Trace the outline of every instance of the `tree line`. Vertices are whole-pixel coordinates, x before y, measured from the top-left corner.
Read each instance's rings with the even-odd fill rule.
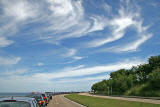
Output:
[[[94,84],[93,84],[91,88],[93,92],[98,94],[117,95],[123,95],[142,96],[160,96],[160,55],[158,56],[153,56],[149,58],[147,63],[145,64],[141,64],[137,66],[134,66],[130,69],[121,69],[114,72],[110,73],[110,78],[107,80],[103,80]]]

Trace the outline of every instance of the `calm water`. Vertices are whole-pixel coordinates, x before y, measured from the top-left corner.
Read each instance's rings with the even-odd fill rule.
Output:
[[[0,93],[0,97],[7,96],[26,96],[32,94],[30,93]]]

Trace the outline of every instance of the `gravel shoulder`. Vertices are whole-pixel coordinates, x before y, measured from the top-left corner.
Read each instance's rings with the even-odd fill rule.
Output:
[[[82,95],[96,97],[103,98],[112,99],[125,100],[130,101],[143,102],[147,103],[160,104],[160,100],[149,99],[135,98],[131,98],[119,97],[105,96],[98,95],[94,95],[87,93],[79,93],[79,95]]]

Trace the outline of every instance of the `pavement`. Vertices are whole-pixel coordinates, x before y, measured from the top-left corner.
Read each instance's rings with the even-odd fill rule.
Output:
[[[136,98],[132,98],[120,97],[106,96],[99,95],[95,95],[87,93],[79,93],[79,95],[82,95],[96,97],[103,98],[112,99],[125,100],[130,101],[143,102],[147,103],[160,104],[160,100],[150,99]]]
[[[65,95],[56,95],[52,97],[52,99],[47,106],[48,107],[86,107],[84,106],[79,104],[68,99],[63,96]]]

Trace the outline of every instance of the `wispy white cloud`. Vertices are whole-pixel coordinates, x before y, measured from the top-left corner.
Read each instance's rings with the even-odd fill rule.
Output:
[[[137,23],[137,13],[133,13],[131,12],[129,13],[127,12],[121,7],[119,11],[119,14],[118,15],[113,17],[112,19],[108,20],[108,26],[110,29],[110,34],[108,35],[109,36],[101,39],[96,39],[91,41],[87,43],[88,47],[98,47],[106,44],[117,40],[125,36],[126,28],[130,27],[131,26],[136,26],[135,23],[136,21]]]
[[[109,77],[109,75],[108,74],[101,76],[88,76],[90,75],[114,71],[122,68],[126,68],[127,69],[138,64],[144,63],[145,62],[139,59],[127,59],[127,60],[107,65],[98,66],[86,67],[84,65],[80,65],[76,67],[65,68],[61,70],[58,71],[60,72],[51,72],[29,74],[25,75],[20,75],[29,71],[21,69],[11,72],[8,72],[8,76],[5,76],[5,78],[0,78],[0,85],[4,87],[0,89],[0,90],[4,91],[4,89],[6,89],[10,91],[14,89],[16,91],[25,91],[32,90],[26,87],[31,86],[33,91],[34,90],[39,91],[36,89],[40,89],[40,91],[43,91],[45,86],[45,90],[47,88],[53,89],[54,88],[61,87],[62,90],[62,88],[66,82],[72,84],[70,87],[73,87],[74,83],[79,82],[85,82],[85,84],[78,84],[82,87],[87,83],[87,87],[89,87],[88,85],[94,82],[104,79],[108,79]],[[8,89],[6,86],[6,84],[11,86],[13,88]],[[67,78],[69,77],[77,77],[75,78]],[[41,84],[44,84],[42,88],[41,85]],[[59,83],[63,83],[60,85],[59,87]],[[66,87],[69,87],[68,84]],[[53,85],[54,84],[54,87],[52,87]],[[80,77],[80,78],[78,77],[79,75]],[[57,87],[55,87],[56,84]],[[81,77],[84,76],[86,77]],[[16,90],[15,88],[16,86]],[[13,75],[10,75],[11,74]],[[56,80],[57,79],[59,80]]]
[[[50,10],[54,12],[53,13],[57,16],[67,15],[74,11],[73,8],[72,3],[71,5],[71,0],[48,0],[48,1],[50,4]]]
[[[108,75],[104,75],[102,76],[98,76],[90,77],[86,77],[73,79],[62,79],[57,82],[64,83],[72,83],[76,82],[89,81],[95,81],[100,80],[109,79],[110,76]]]
[[[77,50],[73,48],[69,49],[65,49],[66,51],[61,55],[64,57],[73,57],[77,52]]]
[[[20,75],[25,73],[28,72],[28,69],[23,69],[25,68],[21,69],[11,70],[8,70],[0,74],[2,74],[7,76],[12,75]]]
[[[80,60],[84,58],[85,57],[78,56],[74,56],[73,59],[76,60]]]
[[[138,39],[135,41],[120,47],[113,47],[106,49],[107,50],[111,52],[126,52],[133,51],[137,51],[138,47],[150,38],[152,37],[152,34],[149,34],[142,36]],[[105,49],[103,49],[104,50],[105,52]]]
[[[159,7],[160,5],[160,4],[157,0],[157,2],[149,3],[148,4],[154,7]]]
[[[0,23],[1,23],[0,27],[1,27],[0,31],[1,35],[9,36],[13,36],[16,32],[18,32],[20,27],[22,27],[27,23],[29,23],[34,20],[30,20],[33,19],[37,17],[39,14],[37,6],[38,8],[38,6],[33,3],[29,3],[29,1],[25,0],[1,0],[0,3],[2,13],[0,17]]]
[[[0,47],[6,47],[14,43],[12,40],[8,40],[4,37],[0,37]]]
[[[89,16],[88,15],[86,19],[86,15],[82,4],[83,0],[75,0],[77,1],[71,0],[50,0],[42,1],[40,0],[38,3],[34,1],[22,0],[19,1],[15,0],[9,1],[11,0],[2,0],[0,1],[2,12],[3,10],[3,14],[0,18],[0,23],[3,22],[2,26],[0,26],[2,28],[0,31],[1,34],[14,35],[17,31],[18,33],[20,27],[24,27],[29,24],[32,23],[44,23],[46,24],[41,24],[41,26],[37,28],[32,28],[32,30],[30,33],[39,33],[42,35],[36,35],[35,39],[40,40],[38,39],[43,40],[49,43],[56,44],[58,44],[58,40],[59,41],[66,38],[75,38],[83,36],[85,36],[87,33],[96,31],[103,30],[106,25],[104,22],[106,21],[103,17],[95,15]],[[5,24],[3,23],[6,22]]]
[[[70,67],[66,67],[62,70],[63,72],[65,68],[66,71],[71,71],[81,69],[79,68],[84,68],[86,66],[84,65],[79,65],[77,66]]]
[[[6,47],[14,43],[21,41],[18,37],[19,36],[23,37],[24,32],[27,32],[27,36],[34,42],[38,40],[49,43],[59,45],[60,49],[53,50],[53,46],[52,49],[55,53],[53,54],[46,51],[45,58],[48,54],[51,56],[63,58],[63,60],[59,60],[55,62],[51,60],[47,63],[46,61],[45,66],[49,67],[54,64],[65,64],[66,60],[68,65],[72,63],[77,61],[77,62],[86,57],[81,54],[80,52],[87,54],[89,50],[81,51],[71,43],[68,43],[71,48],[66,48],[67,45],[63,44],[64,39],[73,38],[80,38],[78,42],[83,40],[82,36],[90,36],[91,41],[87,42],[86,47],[97,47],[104,46],[105,44],[113,42],[123,38],[127,32],[129,27],[137,33],[137,35],[131,38],[134,39],[124,42],[112,47],[103,49],[103,51],[116,52],[122,52],[135,51],[139,49],[139,47],[153,36],[153,34],[147,32],[149,27],[144,24],[144,21],[139,10],[139,7],[133,8],[132,7],[129,2],[124,3],[120,3],[120,8],[116,8],[112,9],[112,7],[105,3],[100,6],[106,13],[97,12],[93,10],[93,14],[85,10],[85,8],[83,5],[85,1],[81,0],[37,0],[17,0],[0,0],[0,9],[1,13],[0,18],[0,47]],[[0,86],[7,87],[6,84],[11,87],[14,85],[14,87],[21,89],[25,87],[28,88],[24,85],[41,88],[40,87],[46,88],[50,86],[54,86],[56,81],[51,80],[56,79],[70,78],[65,80],[68,82],[75,81],[84,81],[96,80],[104,78],[103,76],[97,77],[88,77],[90,75],[111,72],[123,68],[130,68],[131,66],[143,63],[143,60],[131,59],[123,61],[106,65],[91,66],[88,63],[88,66],[84,65],[63,68],[55,71],[53,67],[53,71],[47,72],[36,73],[36,72],[25,75],[30,70],[26,69],[18,69],[10,71],[6,71],[7,79],[0,78]],[[17,64],[21,61],[21,57],[0,57],[0,66],[11,67],[8,65],[13,65]],[[42,66],[45,64],[41,62],[35,64],[35,66]],[[95,35],[104,33],[108,35],[101,35],[95,36]],[[77,79],[83,76],[87,76],[85,78]],[[14,41],[13,41],[8,38],[14,38]],[[90,58],[87,62],[93,61]],[[7,36],[16,36],[16,38],[12,37]],[[122,6],[127,4],[127,7]],[[78,41],[73,41],[73,44]],[[45,85],[41,86],[42,82]],[[95,32],[97,31],[104,31],[102,32]],[[69,58],[71,61],[67,62]],[[76,79],[71,78],[73,77],[78,78]],[[110,31],[108,34],[105,32]],[[119,12],[115,12],[116,9]],[[6,53],[11,51],[7,51]],[[35,41],[33,39],[34,37]]]
[[[70,64],[82,59],[86,58],[85,57],[77,56],[72,56],[70,61],[65,62],[65,64]],[[63,64],[64,64],[64,63],[63,62]]]
[[[106,3],[105,2],[103,6],[105,10],[109,13],[111,12],[112,8],[111,6]]]
[[[137,36],[134,37],[139,39],[134,39],[136,40],[132,42],[127,44],[124,43],[119,45],[120,46],[114,46],[110,48],[107,48],[107,52],[108,51],[115,52],[122,52],[133,51],[137,50],[139,46],[153,36],[151,35],[153,34],[147,33],[147,28],[148,30],[149,26],[143,26],[143,20],[140,15],[139,7],[136,8],[136,9],[131,6],[129,2],[126,2],[127,8],[126,10],[123,6],[122,4],[121,7],[119,10],[119,15],[114,17],[108,21],[108,26],[111,30],[107,37],[99,39],[96,39],[91,41],[86,44],[89,47],[97,47],[102,46],[108,43],[113,42],[124,37],[128,27],[132,28],[133,29],[137,32]],[[102,49],[105,50],[106,50],[106,49]],[[115,48],[116,47],[118,48]]]
[[[140,15],[140,12],[138,7],[134,8],[131,5],[129,1],[121,3],[120,8],[118,11],[118,15],[111,14],[112,19],[101,15],[94,15],[86,16],[85,10],[83,6],[83,1],[81,0],[55,0],[39,1],[39,2],[23,0],[19,1],[15,0],[11,1],[7,0],[2,0],[1,3],[2,10],[4,14],[0,17],[1,22],[7,22],[6,24],[2,24],[0,32],[2,34],[10,35],[16,32],[17,32],[19,27],[22,26],[22,27],[30,23],[44,23],[46,24],[41,24],[41,27],[35,28],[34,27],[31,33],[40,33],[40,35],[36,35],[36,39],[40,39],[45,41],[49,43],[56,44],[58,45],[59,43],[62,39],[71,38],[77,38],[85,35],[91,32],[104,30],[107,26],[110,30],[110,31],[109,35],[103,36],[100,38],[87,42],[87,46],[90,47],[98,47],[117,40],[125,36],[126,31],[128,27],[132,27],[136,29],[138,35],[142,35],[148,31],[143,29],[147,26],[142,26],[143,22],[143,20]],[[105,3],[104,4],[103,8],[107,10],[108,12],[113,10],[111,6]],[[128,5],[126,7],[122,6],[124,5]],[[144,37],[140,37],[139,39],[143,38]]]
[[[94,16],[89,18],[93,20],[93,25],[91,27],[87,32],[87,33],[91,32],[105,30],[103,29],[107,26],[108,22],[107,18],[106,18],[102,16]]]
[[[45,64],[41,62],[39,62],[38,61],[37,66],[43,66]]]
[[[94,25],[92,27],[92,22],[89,20],[85,19],[85,15],[83,5],[82,7],[82,2],[84,2],[80,0],[76,1],[70,0],[66,0],[64,3],[63,0],[55,0],[56,4],[55,2],[54,4],[52,0],[50,1],[49,2],[51,7],[56,9],[53,10],[53,9],[50,10],[54,12],[53,13],[52,18],[50,22],[51,23],[47,30],[50,30],[55,31],[50,35],[49,36],[50,38],[54,38],[52,39],[53,40],[49,39],[50,43],[52,41],[59,40],[67,38],[75,38],[83,36],[89,32],[99,30],[99,28],[97,29],[93,29]],[[96,17],[95,16],[95,19],[92,21],[96,21],[100,19],[96,19]],[[55,14],[57,11],[58,13],[55,16]],[[57,21],[55,21],[53,23],[53,19]],[[66,10],[64,11],[62,13],[62,10]],[[101,27],[100,29],[102,29]],[[56,37],[55,35],[56,33]],[[48,38],[48,35],[47,36]],[[60,35],[62,36],[59,36]]]
[[[32,6],[34,5],[30,5],[26,0],[19,0],[21,1],[13,0],[11,1],[7,0],[3,0],[1,1],[3,4],[3,9],[5,16],[7,16],[13,18],[18,21],[21,20],[25,20],[29,18],[33,18],[31,17],[35,16],[36,12],[35,14],[35,9],[34,11]],[[14,6],[13,4],[14,2]]]
[[[21,57],[0,57],[0,66],[5,66],[17,64],[21,59]]]
[[[62,78],[67,77],[71,77],[82,76],[95,74],[107,72],[115,71],[119,69],[125,68],[127,69],[138,64],[144,63],[143,61],[139,60],[133,60],[135,61],[130,60],[126,60],[126,61],[116,63],[108,65],[101,66],[97,66],[79,69],[73,70],[69,70],[71,69],[67,70],[65,69],[60,72],[48,73],[40,73],[33,76],[38,77],[43,77],[47,79]]]

